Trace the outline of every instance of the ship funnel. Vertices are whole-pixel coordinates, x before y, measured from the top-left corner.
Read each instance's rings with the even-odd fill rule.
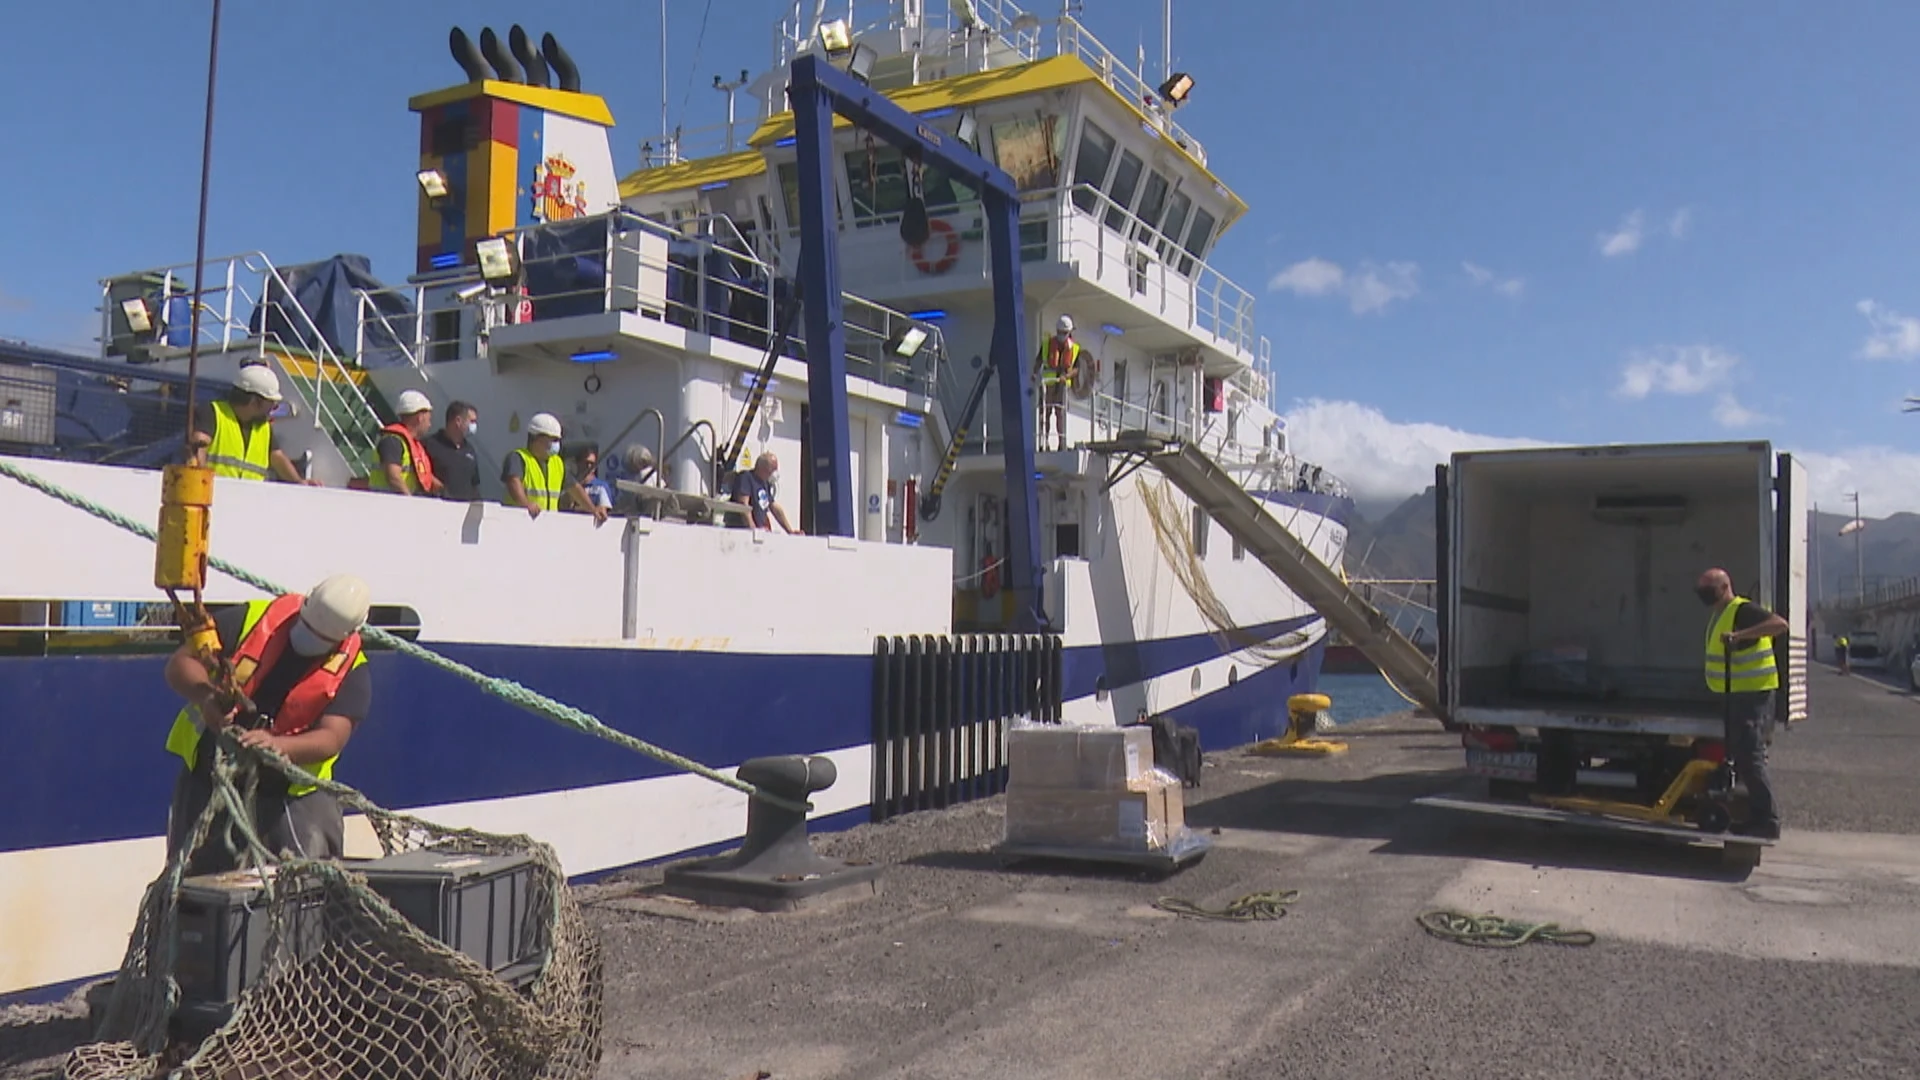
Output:
[[[459,27],[451,28],[449,39],[449,46],[453,57],[463,70],[470,82],[475,82],[493,79],[495,74],[475,45]]]
[[[579,92],[581,88],[580,72],[573,60],[560,45],[554,35],[549,32],[543,35],[541,51],[547,63],[551,65],[555,74],[558,88],[566,91]]]
[[[524,73],[512,57],[503,49],[499,40],[491,28],[487,27],[482,30],[480,40],[480,48],[486,59],[493,67],[503,81],[517,83],[524,82]]]
[[[548,68],[544,60],[532,45],[522,25],[514,24],[510,29],[508,43],[512,54],[525,70],[526,75],[525,82],[529,85],[546,87],[550,85]]]

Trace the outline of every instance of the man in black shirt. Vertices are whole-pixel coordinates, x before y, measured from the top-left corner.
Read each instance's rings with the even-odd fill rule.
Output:
[[[442,428],[426,437],[424,444],[436,478],[443,484],[442,497],[454,501],[471,502],[479,500],[480,469],[476,452],[470,440],[477,425],[477,407],[456,399],[445,408]]]
[[[169,660],[165,674],[169,685],[189,703],[176,717],[166,745],[185,765],[176,783],[168,835],[169,857],[184,844],[211,797],[214,757],[205,733],[241,725],[241,746],[277,752],[316,777],[331,779],[334,762],[370,709],[372,690],[358,631],[370,607],[368,587],[357,578],[339,574],[322,582],[305,597],[296,594],[230,607],[215,618],[215,626],[234,666],[234,683],[251,701],[257,712],[245,712],[212,684],[206,668],[185,644]],[[325,790],[293,786],[277,771],[262,765],[252,812],[256,832],[270,852],[305,858],[340,858],[344,853],[343,814],[336,798]],[[218,873],[235,866],[222,841],[226,817],[218,815],[213,830],[189,863],[189,874]]]

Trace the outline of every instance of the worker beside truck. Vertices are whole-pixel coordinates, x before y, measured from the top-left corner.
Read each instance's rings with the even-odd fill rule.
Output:
[[[1709,689],[1724,697],[1727,747],[1738,775],[1748,789],[1748,820],[1732,825],[1733,833],[1777,839],[1781,830],[1767,766],[1766,734],[1779,681],[1774,638],[1791,632],[1787,619],[1735,593],[1727,571],[1715,567],[1701,574],[1694,591],[1711,610],[1707,634],[1705,673]]]

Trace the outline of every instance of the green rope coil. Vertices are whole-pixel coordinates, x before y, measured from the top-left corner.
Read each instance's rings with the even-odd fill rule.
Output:
[[[1464,945],[1486,948],[1515,948],[1536,941],[1569,946],[1590,946],[1598,939],[1592,932],[1576,929],[1563,929],[1555,923],[1529,923],[1497,916],[1437,910],[1421,914],[1416,918],[1421,928],[1434,937]]]
[[[1287,914],[1287,906],[1297,901],[1300,895],[1299,890],[1268,890],[1245,895],[1218,909],[1205,908],[1191,901],[1177,897],[1160,897],[1153,902],[1152,907],[1178,916],[1211,920],[1241,922],[1278,920]]]
[[[525,710],[647,756],[671,766],[789,810],[806,813],[813,809],[811,803],[780,797],[693,760],[610,727],[592,715],[507,679],[490,676],[369,624],[361,629],[362,638],[465,679],[485,692]],[[0,474],[149,541],[158,540],[155,529],[0,459]],[[275,596],[292,591],[220,558],[209,557],[209,566],[235,579]]]

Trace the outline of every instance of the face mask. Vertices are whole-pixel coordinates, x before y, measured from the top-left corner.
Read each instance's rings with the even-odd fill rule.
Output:
[[[1717,588],[1708,586],[1697,586],[1694,591],[1704,605],[1711,606],[1719,600],[1719,594]]]
[[[467,426],[466,433],[470,436],[476,433],[478,428],[477,421],[470,421]]]
[[[311,631],[303,621],[296,621],[290,634],[289,645],[295,652],[305,657],[314,658],[326,655],[337,647],[337,643],[330,642]]]

